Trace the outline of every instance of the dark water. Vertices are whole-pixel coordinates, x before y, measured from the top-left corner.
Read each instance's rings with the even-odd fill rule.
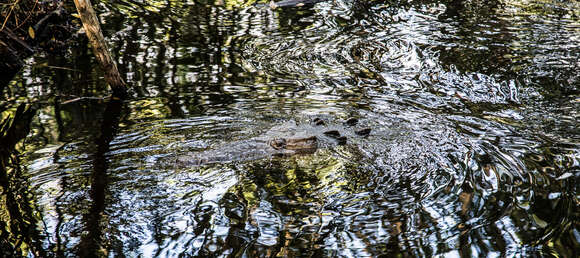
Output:
[[[65,56],[34,57],[5,91],[1,107],[6,115],[19,103],[37,103],[39,108],[23,151],[21,176],[10,179],[21,186],[14,191],[2,191],[0,215],[6,228],[1,237],[25,256],[79,255],[96,254],[103,256],[312,256],[316,257],[417,256],[578,256],[580,248],[579,196],[580,164],[580,1],[372,1],[334,0],[298,8],[270,8],[231,1],[159,1],[146,4],[139,1],[102,1],[97,5],[110,46],[125,80],[135,88],[131,99],[123,103],[110,103],[102,98],[108,90],[84,40],[79,39]],[[313,118],[323,118],[329,127],[339,127],[349,139],[344,147],[325,141],[314,154],[277,158],[261,155],[249,156],[257,139],[318,132],[310,127]],[[200,166],[178,166],[175,157],[225,154],[218,162]],[[369,137],[358,137],[341,124],[349,117],[359,118],[359,127],[373,128]],[[26,211],[29,216],[15,217],[13,207]]]

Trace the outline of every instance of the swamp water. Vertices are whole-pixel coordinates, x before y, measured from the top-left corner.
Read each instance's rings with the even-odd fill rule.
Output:
[[[36,103],[39,107],[23,150],[21,176],[10,179],[19,186],[16,192],[3,191],[0,212],[4,240],[28,256],[68,256],[94,254],[105,256],[249,256],[373,257],[380,256],[578,256],[580,248],[579,196],[580,164],[580,3],[576,1],[367,1],[345,0],[326,1],[298,8],[270,8],[266,5],[247,5],[233,1],[102,1],[96,5],[109,45],[126,81],[135,88],[130,100],[116,106],[98,97],[108,94],[100,72],[83,40],[65,56],[34,57],[3,93],[2,111],[14,108],[20,102]],[[345,146],[323,142],[313,154],[280,156],[243,156],[257,150],[256,139],[283,136],[321,134],[311,127],[315,117],[325,121],[325,128],[338,128],[348,137]],[[218,155],[220,162],[178,167],[175,161],[186,156]],[[358,137],[341,124],[350,117],[358,118],[359,126],[372,129],[367,137]],[[30,215],[28,219],[15,219],[8,200],[21,200],[17,207]]]

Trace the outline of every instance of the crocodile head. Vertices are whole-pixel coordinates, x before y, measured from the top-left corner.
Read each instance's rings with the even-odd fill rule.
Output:
[[[316,136],[309,136],[305,137],[283,138],[275,138],[268,141],[268,145],[275,150],[273,156],[286,156],[290,154],[313,154],[318,148],[318,144],[319,138]],[[337,145],[345,145],[347,142],[347,137],[342,135],[338,130],[328,130],[321,133],[320,137],[333,139]],[[367,136],[371,131],[370,127],[353,132],[357,135],[362,136]],[[315,126],[324,126],[325,122],[318,118],[316,118],[312,121]],[[358,120],[351,118],[344,123],[350,127],[356,125]]]
[[[177,159],[180,166],[199,165],[237,161],[255,160],[270,157],[289,157],[295,155],[313,154],[320,148],[347,144],[347,135],[367,136],[370,132],[369,128],[356,131],[345,127],[352,127],[357,124],[358,120],[354,119],[347,120],[344,124],[346,126],[336,125],[327,126],[323,119],[315,118],[310,125],[300,126],[289,124],[280,125],[272,129],[263,136],[246,140],[230,142],[226,145],[217,148],[181,156]],[[342,136],[341,131],[346,134]],[[296,130],[302,128],[302,130]]]
[[[297,138],[279,138],[273,139],[268,142],[270,146],[276,150],[287,150],[292,153],[299,154],[309,154],[313,153],[317,150],[318,146],[318,138],[315,136],[309,136],[311,137]]]

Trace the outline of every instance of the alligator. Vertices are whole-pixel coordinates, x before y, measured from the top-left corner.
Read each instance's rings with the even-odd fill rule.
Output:
[[[356,130],[351,129],[358,124],[358,119],[354,118],[350,118],[340,125],[333,125],[327,126],[325,121],[319,118],[315,118],[309,123],[305,125],[297,125],[295,121],[290,121],[272,128],[261,136],[246,140],[231,142],[217,148],[178,156],[176,160],[177,167],[198,166],[220,163],[226,163],[236,161],[247,161],[268,158],[280,158],[301,155],[313,154],[320,148],[328,148],[334,146],[346,145],[349,136],[354,136],[367,137],[371,131],[370,127]]]
[[[278,8],[293,7],[301,7],[309,5],[313,5],[320,2],[327,1],[325,0],[285,0],[277,2],[271,1],[269,5],[272,9]]]

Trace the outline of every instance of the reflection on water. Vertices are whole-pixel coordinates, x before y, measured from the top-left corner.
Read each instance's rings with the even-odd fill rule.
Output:
[[[99,10],[109,42],[125,80],[134,87],[133,98],[122,105],[98,98],[106,94],[101,72],[94,68],[85,42],[77,42],[69,57],[35,57],[3,93],[8,101],[2,103],[3,117],[20,101],[37,102],[41,106],[26,141],[23,159],[25,190],[32,200],[18,204],[40,210],[33,222],[42,233],[11,232],[11,237],[0,244],[13,246],[23,255],[41,250],[51,255],[152,256],[327,256],[540,255],[577,256],[580,245],[578,187],[580,176],[579,126],[580,6],[577,1],[371,1],[335,0],[294,8],[271,8],[241,1],[165,1],[150,3],[100,1]],[[345,146],[322,136],[314,154],[272,156],[268,138],[320,136],[325,130],[337,130],[348,139]],[[352,116],[360,120],[356,128],[372,128],[370,136],[358,136],[343,122]],[[214,160],[197,166],[179,166],[176,157]],[[13,220],[10,204],[2,202],[0,214],[4,222]],[[2,190],[2,200],[10,200],[16,193]],[[315,118],[322,118],[326,125],[312,126]]]

